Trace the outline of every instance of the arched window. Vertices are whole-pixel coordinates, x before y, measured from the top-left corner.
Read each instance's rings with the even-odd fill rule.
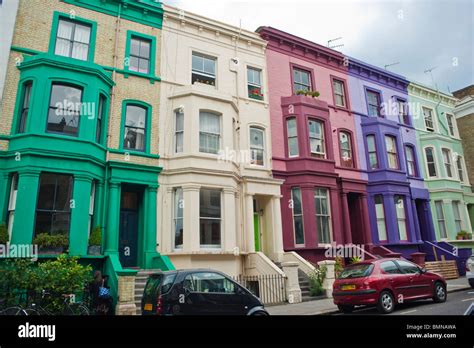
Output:
[[[135,104],[127,104],[125,108],[125,124],[124,129],[123,148],[125,149],[137,151],[146,151],[147,127],[148,108],[147,107]]]
[[[340,156],[341,158],[341,166],[344,167],[353,168],[354,166],[353,154],[352,149],[352,142],[350,133],[346,132],[340,132],[339,135]]]
[[[250,148],[251,164],[256,165],[263,166],[264,164],[265,145],[264,144],[264,130],[256,127],[250,127]]]

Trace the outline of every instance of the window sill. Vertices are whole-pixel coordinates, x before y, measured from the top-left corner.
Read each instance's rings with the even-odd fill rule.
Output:
[[[123,155],[128,154],[132,156],[143,157],[157,159],[161,158],[160,157],[159,155],[150,154],[146,152],[135,151],[131,150],[121,149],[116,149],[108,148],[107,151],[109,151],[111,153],[117,154],[121,154]]]

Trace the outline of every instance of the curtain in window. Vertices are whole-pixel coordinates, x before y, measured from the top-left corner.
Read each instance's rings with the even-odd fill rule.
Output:
[[[55,50],[55,54],[63,56],[69,56],[70,49],[72,44],[70,40],[71,40],[74,26],[74,24],[70,22],[61,20],[59,22],[57,36],[56,46]]]
[[[219,149],[220,144],[220,117],[214,114],[205,112],[200,112],[200,152],[212,153],[217,154]]]
[[[76,24],[74,35],[74,42],[72,54],[72,58],[83,60],[87,60],[90,34],[90,28],[86,26],[78,25]]]

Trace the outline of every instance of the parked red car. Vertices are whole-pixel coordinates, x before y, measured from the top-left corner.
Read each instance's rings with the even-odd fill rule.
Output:
[[[431,298],[436,302],[445,302],[447,298],[446,282],[442,276],[429,272],[415,264],[405,260],[386,258],[385,259],[369,260],[349,265],[340,274],[333,285],[333,299],[339,310],[345,313],[353,312],[355,306],[363,305],[376,306],[379,312],[386,314],[393,311],[397,303],[401,303],[414,300]]]

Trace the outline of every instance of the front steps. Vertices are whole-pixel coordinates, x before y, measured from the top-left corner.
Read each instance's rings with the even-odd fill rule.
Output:
[[[315,298],[310,295],[310,283],[308,278],[306,274],[299,269],[298,270],[298,274],[299,284],[301,291],[302,301],[305,302],[310,301],[314,299]]]

